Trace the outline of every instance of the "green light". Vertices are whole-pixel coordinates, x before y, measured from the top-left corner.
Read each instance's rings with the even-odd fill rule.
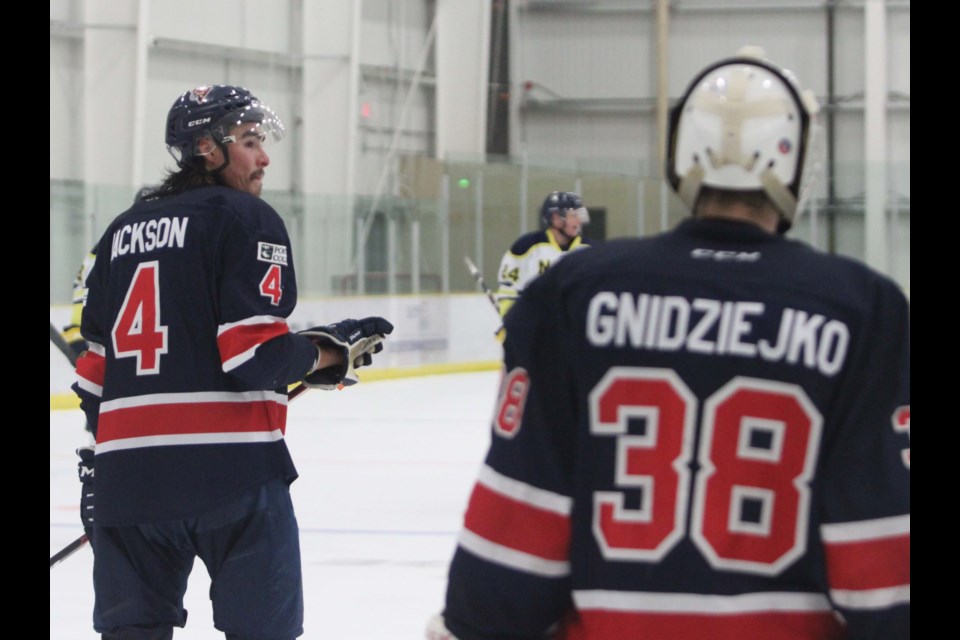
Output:
[[[463,189],[469,188],[470,184],[470,180],[466,178],[461,178],[458,182],[458,186]]]

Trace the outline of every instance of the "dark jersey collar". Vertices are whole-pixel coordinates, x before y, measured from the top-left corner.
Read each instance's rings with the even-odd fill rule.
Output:
[[[782,236],[769,233],[758,225],[747,221],[718,218],[702,218],[690,217],[681,221],[676,228],[678,232],[691,237],[708,239],[718,241],[756,242],[782,241]]]

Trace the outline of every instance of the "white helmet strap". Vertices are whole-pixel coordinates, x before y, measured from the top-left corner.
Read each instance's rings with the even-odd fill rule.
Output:
[[[767,195],[780,211],[783,217],[788,223],[792,223],[797,207],[797,199],[787,187],[780,181],[772,170],[768,168],[759,173],[759,177],[764,190]],[[703,182],[704,170],[699,164],[694,164],[681,179],[677,189],[677,193],[683,203],[692,211]]]
[[[796,212],[797,204],[797,199],[787,187],[781,182],[769,167],[759,174],[759,178],[764,190],[780,211],[782,215],[787,222],[792,224]]]
[[[677,189],[677,193],[683,203],[692,211],[704,177],[704,170],[700,164],[693,164],[685,175],[681,179]]]

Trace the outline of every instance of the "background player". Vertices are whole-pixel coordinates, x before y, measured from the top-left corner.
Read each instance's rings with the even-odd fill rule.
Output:
[[[89,349],[78,361],[75,389],[96,438],[94,464],[82,458],[84,525],[90,533],[94,557],[94,629],[110,640],[169,639],[186,621],[183,599],[196,556],[210,573],[214,625],[232,640],[287,640],[303,634],[303,602],[299,534],[288,487],[298,476],[285,442],[287,386],[300,380],[325,390],[356,381],[355,367],[368,365],[394,327],[381,317],[350,320],[293,334],[286,322],[298,299],[290,237],[278,213],[260,198],[268,157],[264,144],[282,139],[285,129],[278,115],[243,87],[220,85],[199,87],[180,96],[169,110],[165,141],[179,168],[110,224],[95,250],[80,327]],[[96,500],[92,523],[89,516],[94,485]]]
[[[499,270],[497,296],[502,318],[529,284],[553,263],[570,251],[589,246],[589,242],[581,235],[583,225],[589,223],[589,214],[578,194],[572,192],[554,191],[545,198],[540,211],[541,219],[546,228],[522,234],[502,257]]]
[[[95,247],[85,257],[79,268],[73,283],[73,290],[71,304],[71,312],[69,324],[63,327],[61,334],[69,346],[79,358],[87,349],[87,343],[80,332],[80,326],[83,308],[86,296],[86,279],[95,259]],[[92,429],[86,420],[84,426],[87,432],[91,434],[91,440],[90,445],[92,445]],[[88,455],[92,456],[92,452]]]
[[[671,231],[647,238],[608,241],[603,249],[570,254],[531,284],[505,318],[504,379],[494,414],[490,447],[471,496],[451,566],[442,616],[432,620],[426,637],[471,640],[502,638],[700,640],[727,638],[794,640],[910,638],[910,311],[904,294],[892,280],[851,259],[823,253],[784,237],[798,211],[817,102],[797,86],[792,74],[751,52],[715,63],[696,76],[671,114],[666,167],[670,183],[694,214]]]

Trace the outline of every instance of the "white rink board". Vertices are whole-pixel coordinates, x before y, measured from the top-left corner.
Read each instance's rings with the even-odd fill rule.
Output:
[[[451,295],[431,295],[375,296],[301,300],[288,322],[294,331],[331,323],[346,318],[381,316],[392,322],[396,328],[385,344],[385,350],[376,357],[370,369],[401,369],[411,367],[499,362],[501,355],[500,344],[494,336],[500,324],[499,315],[485,296],[478,294],[455,294]],[[68,393],[73,380],[73,373],[64,357],[51,342],[51,393]],[[70,306],[51,306],[50,320],[58,329],[69,323]]]

